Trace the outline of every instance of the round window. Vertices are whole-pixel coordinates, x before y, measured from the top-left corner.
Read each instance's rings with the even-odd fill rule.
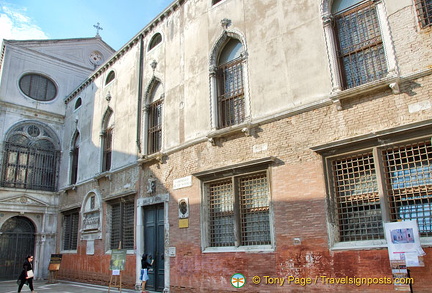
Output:
[[[52,80],[40,74],[30,73],[22,76],[19,82],[19,86],[22,92],[27,96],[33,99],[40,101],[51,101],[56,97],[57,93],[57,88]]]

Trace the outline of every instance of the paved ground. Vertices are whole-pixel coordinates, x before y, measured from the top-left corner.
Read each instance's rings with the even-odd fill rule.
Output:
[[[53,284],[48,284],[46,280],[38,280],[34,282],[34,290],[38,293],[100,293],[104,293],[108,292],[108,287],[88,284],[65,281],[59,281]],[[0,293],[17,293],[17,286],[16,281],[0,281]],[[131,290],[122,288],[121,293],[135,293],[140,291]],[[25,285],[21,292],[26,293],[30,292],[29,287]],[[116,293],[120,292],[118,288],[111,288],[109,293]]]

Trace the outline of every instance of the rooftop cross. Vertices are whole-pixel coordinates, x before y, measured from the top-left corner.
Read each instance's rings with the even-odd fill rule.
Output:
[[[92,25],[96,28],[97,32],[96,36],[99,36],[99,31],[104,29],[101,27],[99,21],[96,25]]]

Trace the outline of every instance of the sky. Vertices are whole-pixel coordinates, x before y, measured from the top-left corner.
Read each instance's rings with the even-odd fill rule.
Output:
[[[94,37],[97,31],[94,25],[100,24],[101,29],[99,33],[103,40],[114,49],[118,50],[130,40],[143,28],[175,0],[125,0],[121,1],[109,0],[0,0],[0,44],[3,39],[16,40],[57,39],[80,38]]]

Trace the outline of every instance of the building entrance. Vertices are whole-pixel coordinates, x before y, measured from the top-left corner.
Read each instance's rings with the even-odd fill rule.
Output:
[[[17,216],[9,219],[4,223],[0,229],[0,280],[4,280],[17,279],[23,268],[22,267],[24,261],[27,255],[34,255],[35,239],[35,225],[26,217]]]

